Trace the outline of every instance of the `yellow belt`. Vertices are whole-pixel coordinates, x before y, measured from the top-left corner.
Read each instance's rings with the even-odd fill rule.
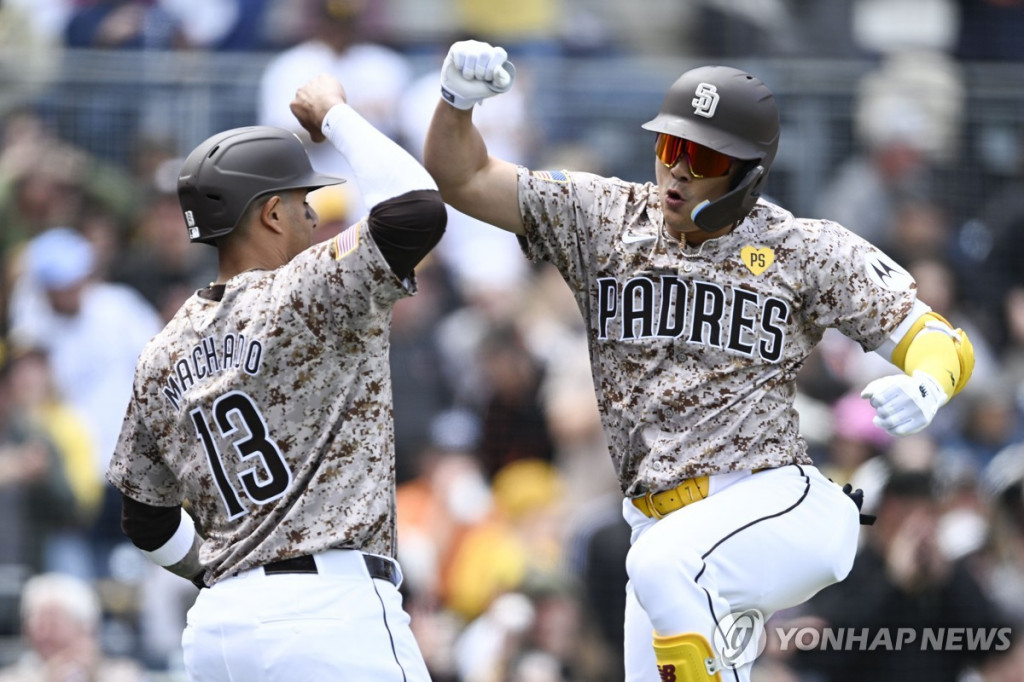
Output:
[[[646,516],[659,519],[668,514],[692,503],[706,498],[709,491],[709,479],[706,475],[686,479],[679,485],[674,488],[656,493],[650,492],[640,497],[632,498],[632,504]]]
[[[686,479],[680,484],[674,488],[655,493],[649,492],[640,497],[632,498],[631,503],[646,516],[650,518],[659,519],[692,503],[705,499],[709,492],[709,476],[704,475]],[[755,474],[771,467],[761,467],[751,471]]]

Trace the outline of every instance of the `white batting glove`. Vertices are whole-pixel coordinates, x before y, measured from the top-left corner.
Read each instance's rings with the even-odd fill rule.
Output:
[[[441,74],[441,96],[450,104],[458,109],[467,110],[484,99],[505,92],[511,88],[515,78],[515,68],[507,59],[507,53],[502,47],[495,47],[482,41],[469,40],[453,43],[443,63]]]
[[[914,372],[912,376],[903,374],[883,377],[870,382],[861,393],[861,397],[868,399],[877,413],[872,422],[892,435],[899,436],[911,434],[920,431],[929,425],[940,407],[948,401],[948,397],[934,377],[927,373],[919,370]]]

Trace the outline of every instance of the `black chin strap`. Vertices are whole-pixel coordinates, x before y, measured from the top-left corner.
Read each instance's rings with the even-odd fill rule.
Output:
[[[691,213],[691,218],[696,226],[705,232],[715,232],[730,224],[738,223],[749,213],[760,194],[752,190],[761,180],[765,173],[764,166],[755,163],[745,171],[739,183],[723,196],[713,201],[705,201],[698,205]]]

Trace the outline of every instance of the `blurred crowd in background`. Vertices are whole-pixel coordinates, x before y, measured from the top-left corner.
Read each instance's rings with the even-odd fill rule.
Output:
[[[779,90],[784,133],[768,193],[799,215],[836,220],[883,248],[916,276],[921,298],[971,336],[978,360],[973,381],[925,432],[895,441],[874,426],[860,387],[892,368],[839,335],[827,336],[801,373],[798,407],[811,456],[836,481],[861,487],[876,525],[864,528],[862,549],[850,579],[768,624],[811,628],[1011,628],[1006,649],[792,651],[771,635],[755,669],[755,681],[822,682],[862,679],[865,665],[890,671],[871,680],[1022,681],[1024,673],[1024,106],[980,126],[969,93],[985,88],[1015,88],[1024,103],[1024,78],[999,80],[1024,66],[1024,0],[654,0],[637,5],[606,0],[1,0],[0,22],[0,519],[0,681],[181,681],[180,634],[196,588],[147,562],[119,533],[119,498],[103,478],[130,392],[136,356],[185,298],[216,276],[215,250],[188,243],[174,188],[182,156],[214,128],[183,140],[173,104],[188,87],[190,59],[240,53],[259,63],[258,79],[217,97],[253,97],[208,126],[267,124],[296,129],[287,106],[297,86],[323,70],[339,75],[355,109],[418,156],[438,91],[437,70],[451,41],[469,36],[501,45],[526,64],[516,88],[476,109],[475,117],[495,155],[536,168],[587,170],[644,182],[653,172],[652,139],[632,137],[672,80],[657,85],[651,109],[620,130],[558,119],[559,103],[580,84],[543,76],[568,64],[633,63],[642,81],[644,59],[739,62],[756,72],[764,59],[768,84],[781,63],[813,80],[815,64],[856,72],[845,121],[829,134],[846,134],[848,154],[826,160]],[[391,342],[398,477],[399,553],[413,625],[436,682],[614,682],[620,679],[627,531],[597,412],[581,316],[557,272],[525,261],[514,238],[452,211],[447,235],[417,273],[420,293],[396,306]],[[114,79],[69,101],[60,73],[92,51],[176,59],[182,74],[178,90],[132,89]],[[311,194],[326,239],[358,218],[366,208],[351,183]],[[331,149],[309,146],[319,171],[347,173]],[[802,191],[787,168],[820,167],[818,191]],[[142,112],[128,120],[118,114],[127,102]],[[611,103],[618,95],[588,83]]]

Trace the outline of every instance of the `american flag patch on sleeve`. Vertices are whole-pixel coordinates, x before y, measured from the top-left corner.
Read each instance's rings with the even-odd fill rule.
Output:
[[[541,171],[532,171],[533,176],[539,179],[553,182],[566,183],[569,181],[568,174],[564,171],[556,171],[545,170]]]
[[[362,222],[359,222],[343,231],[334,238],[334,256],[336,260],[340,260],[356,249],[359,243],[359,232]]]

